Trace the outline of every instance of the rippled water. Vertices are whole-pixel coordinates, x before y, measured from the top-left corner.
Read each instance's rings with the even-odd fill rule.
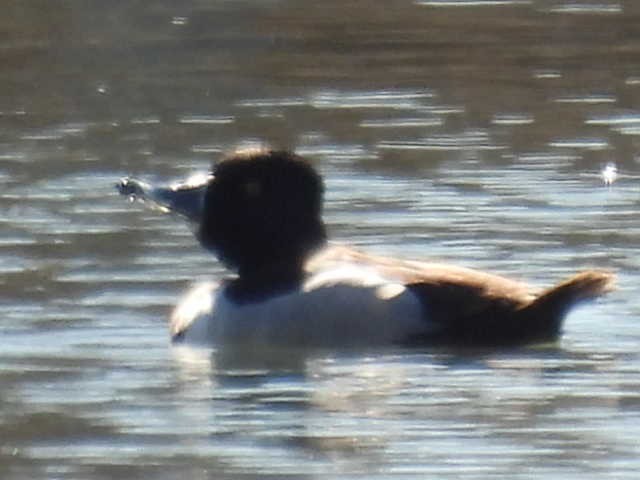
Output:
[[[318,477],[517,478],[636,478],[640,465],[640,396],[638,268],[638,154],[640,147],[640,9],[635,2],[547,0],[479,1],[297,2],[291,1],[79,2],[9,2],[0,18],[0,316],[0,478],[73,479],[138,478]],[[604,300],[579,308],[568,317],[564,337],[557,345],[504,351],[405,350],[285,352],[209,351],[170,347],[165,323],[172,306],[192,282],[222,276],[223,269],[199,248],[182,221],[130,204],[116,195],[115,181],[130,174],[153,180],[170,180],[206,168],[222,151],[257,142],[292,148],[311,158],[327,180],[327,222],[332,236],[376,253],[450,261],[548,285],[584,267],[616,269],[620,288]],[[617,181],[606,187],[599,172],[612,161],[618,169]]]

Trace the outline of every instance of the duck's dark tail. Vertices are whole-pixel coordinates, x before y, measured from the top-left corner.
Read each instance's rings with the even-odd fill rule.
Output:
[[[515,322],[522,327],[526,328],[531,339],[540,341],[553,340],[560,334],[564,318],[571,308],[580,302],[592,299],[611,291],[614,287],[615,275],[609,272],[596,270],[592,270],[579,273],[563,282],[544,291],[530,303],[515,311]]]

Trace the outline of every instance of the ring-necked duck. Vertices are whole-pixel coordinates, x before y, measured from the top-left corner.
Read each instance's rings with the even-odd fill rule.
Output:
[[[237,275],[219,283],[207,283],[194,287],[174,310],[170,322],[170,332],[174,341],[232,344],[250,344],[314,346],[357,346],[410,344],[511,345],[555,340],[559,335],[565,315],[578,302],[596,297],[611,289],[614,277],[611,273],[594,270],[582,272],[555,286],[539,293],[533,292],[527,285],[493,274],[446,264],[409,261],[369,255],[345,246],[329,246],[322,217],[323,183],[318,173],[301,156],[285,151],[258,150],[237,152],[215,165],[211,174],[168,188],[156,188],[133,179],[123,179],[118,186],[121,194],[148,200],[185,216],[195,224],[196,235],[202,245],[213,253]]]

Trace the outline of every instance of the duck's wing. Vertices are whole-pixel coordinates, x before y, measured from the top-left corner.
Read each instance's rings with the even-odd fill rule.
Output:
[[[334,264],[351,263],[372,268],[383,277],[402,284],[414,290],[428,308],[430,319],[443,323],[449,319],[454,313],[458,316],[466,317],[485,310],[489,306],[495,303],[507,304],[515,308],[526,305],[535,298],[535,291],[524,283],[477,270],[441,263],[404,260],[367,254],[346,246],[336,245],[328,248],[313,257],[307,265],[307,270],[311,273]]]
[[[430,336],[422,340],[474,345],[485,344],[514,344],[553,340],[559,335],[565,315],[578,302],[599,296],[612,288],[614,277],[610,272],[590,271],[581,273],[551,288],[540,293],[526,284],[493,274],[447,264],[409,261],[369,255],[347,247],[337,246],[327,249],[310,262],[310,268],[325,262],[355,262],[373,267],[386,277],[401,282],[415,293],[422,303],[429,320],[442,326],[437,337]]]

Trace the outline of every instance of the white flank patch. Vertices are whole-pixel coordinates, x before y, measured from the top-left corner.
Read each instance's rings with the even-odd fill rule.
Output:
[[[177,307],[172,317],[172,333],[188,326],[184,339],[189,342],[201,343],[267,345],[317,346],[324,347],[386,345],[401,342],[415,335],[427,333],[432,330],[418,298],[401,284],[387,280],[372,269],[354,264],[343,264],[334,268],[322,271],[307,280],[301,290],[271,298],[262,302],[237,305],[228,299],[224,292],[211,283],[195,287]]]

